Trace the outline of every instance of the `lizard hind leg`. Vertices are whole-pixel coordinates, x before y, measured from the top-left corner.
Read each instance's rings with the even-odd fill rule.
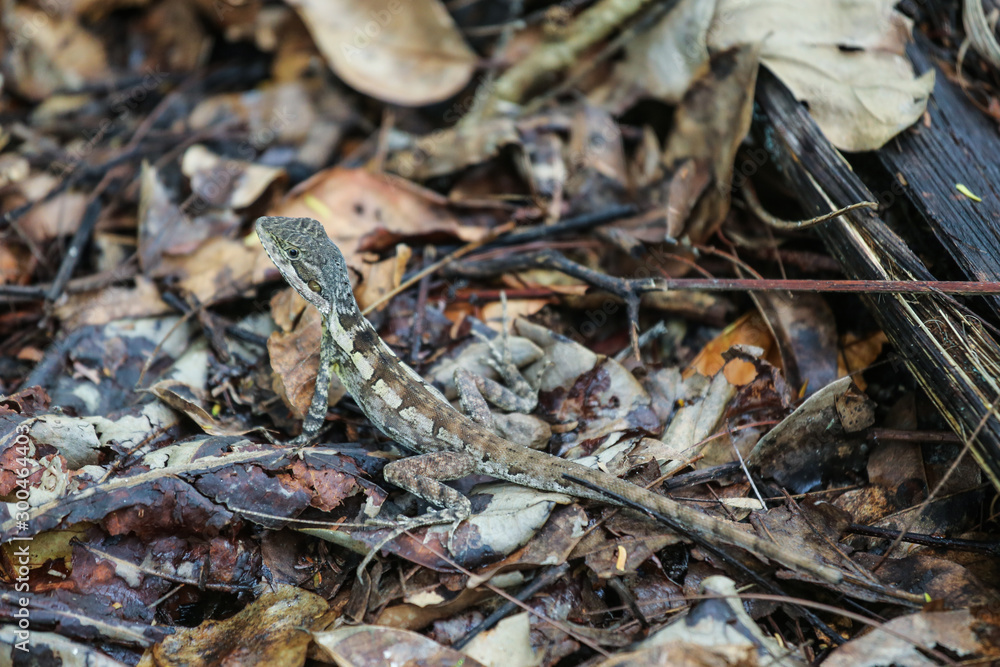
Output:
[[[369,562],[380,549],[406,531],[430,525],[451,524],[448,541],[448,549],[454,554],[453,539],[459,523],[471,515],[471,503],[463,494],[441,482],[461,478],[475,472],[475,463],[469,455],[460,451],[434,451],[395,461],[386,465],[382,476],[389,482],[441,508],[415,517],[398,517],[396,521],[384,521],[376,518],[368,521],[371,526],[393,528],[389,535],[370,550],[358,568],[359,577]]]

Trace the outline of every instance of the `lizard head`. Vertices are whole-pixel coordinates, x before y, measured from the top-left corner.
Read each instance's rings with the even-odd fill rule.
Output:
[[[305,299],[319,309],[324,316],[329,316],[336,307],[356,307],[351,287],[350,277],[342,253],[327,235],[321,223],[311,218],[265,217],[257,218],[256,229],[262,245],[287,282]]]

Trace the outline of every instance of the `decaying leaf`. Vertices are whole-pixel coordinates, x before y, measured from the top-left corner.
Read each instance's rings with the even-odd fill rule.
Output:
[[[748,459],[748,463],[760,469],[763,474],[798,492],[803,492],[812,488],[828,475],[842,475],[857,469],[862,460],[864,440],[856,434],[874,421],[874,403],[853,386],[848,376],[828,385],[813,395],[759,441]],[[837,402],[839,397],[847,415],[847,423],[842,422]]]
[[[299,664],[304,662],[311,639],[308,629],[316,625],[327,608],[327,602],[317,595],[294,586],[278,586],[276,590],[267,592],[236,615],[224,621],[207,622],[196,628],[184,629],[166,638],[149,652],[156,665],[181,665],[204,664],[216,661],[239,663]]]
[[[650,96],[668,103],[676,103],[680,101],[699,72],[709,59],[706,38],[715,8],[715,0],[681,0],[659,22],[626,44],[624,60],[616,67],[612,81],[617,87],[608,103],[617,111],[625,107],[624,102],[630,102],[641,96]]]
[[[596,354],[579,344],[525,320],[518,320],[515,325],[517,332],[543,349],[545,356],[526,370],[527,377],[538,376],[543,366],[548,369],[539,378],[539,408],[549,422],[562,425],[559,441],[566,448],[582,443],[593,445],[601,438],[611,433],[636,429],[657,433],[659,425],[651,409],[649,396],[631,373],[613,359]],[[589,446],[584,453],[593,453]]]

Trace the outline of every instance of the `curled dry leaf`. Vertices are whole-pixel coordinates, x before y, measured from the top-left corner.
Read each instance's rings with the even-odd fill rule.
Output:
[[[720,49],[739,44],[761,43],[760,61],[777,75],[799,100],[807,103],[813,117],[831,143],[842,150],[855,151],[876,150],[916,121],[924,112],[934,81],[933,70],[915,79],[913,69],[904,54],[912,23],[894,8],[895,0],[871,2],[816,0],[720,0],[708,38],[710,48]]]
[[[444,6],[437,0],[295,0],[289,3],[296,8],[332,69],[348,84],[362,92],[384,101],[404,105],[419,106],[443,100],[458,92],[469,81],[479,59],[465,42]]]
[[[273,209],[268,215],[315,218],[322,223],[327,233],[341,249],[348,264],[360,269],[361,263],[358,253],[367,245],[390,246],[403,238],[436,234],[451,234],[465,241],[479,240],[487,233],[487,229],[462,225],[450,212],[445,198],[394,176],[338,167],[319,172],[295,188],[286,200]]]
[[[207,433],[211,435],[243,435],[254,429],[234,418],[220,419],[215,413],[214,408],[215,404],[204,390],[179,381],[169,379],[158,382],[149,389],[156,397],[174,409],[185,414],[194,421]]]
[[[676,126],[667,143],[662,159],[664,167],[674,173],[663,196],[667,220],[666,236],[677,240],[687,236],[694,243],[701,243],[721,225],[729,210],[736,153],[749,129],[759,58],[758,49],[753,46],[745,46],[718,53],[710,60],[710,69],[692,83],[675,115]]]

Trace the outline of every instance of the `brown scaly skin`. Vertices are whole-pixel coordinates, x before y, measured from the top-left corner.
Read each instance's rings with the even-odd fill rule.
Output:
[[[335,372],[365,414],[384,434],[419,455],[390,463],[384,468],[385,479],[444,509],[430,513],[412,525],[457,522],[471,515],[469,500],[441,482],[479,473],[539,490],[552,491],[622,506],[641,507],[674,529],[702,544],[722,543],[739,547],[834,584],[841,580],[840,572],[743,530],[729,522],[718,520],[606,473],[508,442],[455,409],[386,345],[360,311],[352,292],[350,277],[341,252],[327,236],[320,222],[307,218],[260,217],[255,224],[262,245],[285,279],[322,314],[324,324],[321,348],[321,360],[314,397],[297,443],[306,443],[316,435],[326,414],[330,371]]]

